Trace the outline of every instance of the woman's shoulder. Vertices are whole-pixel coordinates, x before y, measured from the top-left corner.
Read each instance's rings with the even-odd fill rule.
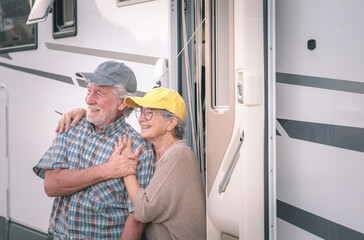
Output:
[[[176,160],[180,158],[195,158],[194,154],[191,149],[191,148],[188,144],[187,140],[183,139],[177,141],[173,144],[170,147],[165,153],[166,157],[172,157],[176,159]]]

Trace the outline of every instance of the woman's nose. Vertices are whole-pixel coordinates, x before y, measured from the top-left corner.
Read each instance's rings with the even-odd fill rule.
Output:
[[[141,113],[141,114],[138,119],[139,124],[140,123],[146,121],[144,114]]]

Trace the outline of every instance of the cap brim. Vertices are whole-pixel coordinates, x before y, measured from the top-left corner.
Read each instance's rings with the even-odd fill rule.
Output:
[[[133,97],[127,96],[129,97],[126,97],[124,101],[127,106],[135,108],[142,106],[142,105],[139,104],[140,101],[141,103],[143,99],[140,97]]]
[[[91,83],[96,85],[100,85],[107,86],[113,85],[116,83],[111,82],[104,78],[105,79],[102,79],[97,75],[94,73],[85,73],[77,72],[75,75],[78,77],[83,78]]]
[[[127,97],[126,97],[124,101],[127,106],[136,108],[137,107],[141,107],[154,108],[161,109],[159,105],[154,103],[150,101],[152,100],[145,99],[144,97],[138,97],[132,96],[134,97],[129,96]]]
[[[77,72],[76,71],[75,75],[80,78],[84,78],[85,77],[81,74],[83,73]]]

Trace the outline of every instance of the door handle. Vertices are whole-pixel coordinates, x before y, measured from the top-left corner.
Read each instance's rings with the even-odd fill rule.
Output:
[[[231,177],[233,171],[237,162],[240,150],[244,140],[244,131],[243,131],[235,150],[232,158],[230,161],[226,171],[219,185],[218,191],[219,193],[220,194],[224,192],[228,184]]]

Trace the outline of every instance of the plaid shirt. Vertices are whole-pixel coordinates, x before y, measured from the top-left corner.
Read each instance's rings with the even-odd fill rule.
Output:
[[[50,223],[49,230],[55,239],[120,239],[124,224],[130,212],[134,210],[124,185],[122,179],[111,179],[93,185],[71,195],[55,198],[50,218]],[[114,145],[120,136],[124,135],[131,136],[132,140],[132,146],[133,152],[141,143],[143,146],[139,158],[139,163],[137,171],[137,178],[142,188],[146,188],[153,174],[154,168],[154,159],[151,145],[146,141],[121,117],[111,125],[104,127],[96,134],[93,127],[84,117],[76,127],[71,127],[67,133],[58,134],[51,146],[33,170],[39,177],[44,178],[47,169],[83,169],[104,163],[107,161],[113,150]]]

